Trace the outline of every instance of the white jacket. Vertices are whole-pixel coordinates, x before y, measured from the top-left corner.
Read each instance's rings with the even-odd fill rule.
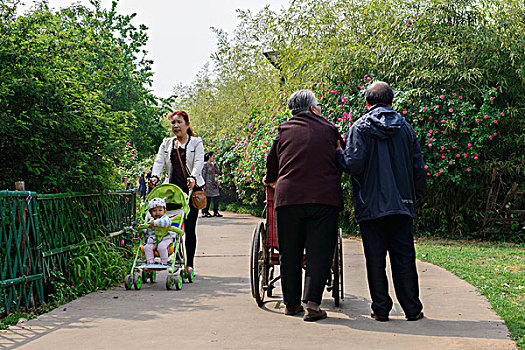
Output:
[[[201,187],[205,185],[205,182],[202,176],[202,169],[204,165],[204,149],[202,139],[191,135],[190,138],[186,145],[181,146],[186,148],[186,164],[187,168],[190,173],[189,175],[195,178],[197,186]],[[159,148],[152,170],[152,176],[157,176],[159,179],[161,173],[165,166],[167,167],[167,175],[164,183],[169,183],[172,171],[172,166],[170,156],[174,141],[176,137],[164,138]]]

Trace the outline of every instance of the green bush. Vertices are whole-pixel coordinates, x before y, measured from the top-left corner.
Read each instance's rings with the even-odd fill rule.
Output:
[[[0,188],[12,188],[15,181],[24,180],[29,189],[39,192],[91,191],[114,187],[120,180],[117,165],[126,154],[125,145],[130,143],[141,158],[152,153],[160,142],[165,131],[160,122],[162,105],[147,91],[147,84],[151,84],[151,61],[137,57],[146,41],[145,27],[135,28],[131,23],[133,16],[120,16],[115,11],[116,1],[111,10],[102,10],[94,1],[95,9],[75,5],[53,13],[44,2],[22,16],[16,16],[16,3],[4,2],[0,6],[0,103],[0,151],[2,155],[0,165]]]

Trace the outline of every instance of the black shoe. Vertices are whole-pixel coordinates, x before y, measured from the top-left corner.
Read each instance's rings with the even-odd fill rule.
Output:
[[[213,216],[218,217],[223,217],[223,215],[217,212],[216,213],[215,212]]]
[[[371,315],[371,317],[377,321],[384,322],[389,321],[389,319],[388,315],[379,315],[372,312]]]
[[[298,305],[290,306],[287,305],[285,309],[285,315],[289,315],[291,316],[296,315],[304,311],[304,309],[302,305]]]
[[[420,319],[424,318],[424,314],[425,313],[421,312],[420,313],[414,316],[406,316],[407,321],[416,321]]]
[[[320,310],[309,309],[311,308],[306,308],[306,313],[304,317],[304,321],[311,322],[312,322],[327,318],[327,314],[324,310],[318,309]]]
[[[211,217],[214,216],[209,213],[207,212],[203,214],[202,217]]]

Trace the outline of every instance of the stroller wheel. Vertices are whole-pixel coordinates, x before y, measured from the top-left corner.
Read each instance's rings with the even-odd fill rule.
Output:
[[[147,283],[148,279],[150,273],[145,271],[142,271],[142,281],[145,283]]]
[[[125,278],[124,285],[126,290],[130,290],[132,288],[133,282],[133,276],[131,275],[127,275]]]
[[[192,267],[187,267],[187,271],[185,275],[186,279],[187,277],[188,283],[192,283],[194,280],[195,275],[194,271]]]
[[[173,280],[174,279],[176,290],[180,290],[182,288],[183,282],[183,276],[182,272],[177,275],[172,276]]]
[[[136,275],[134,278],[134,286],[136,290],[140,290],[142,283],[142,277],[140,275]]]
[[[150,276],[149,276],[151,284],[152,282],[153,284],[156,280],[156,271],[152,271],[151,273],[150,271]]]
[[[173,286],[173,280],[171,275],[168,275],[166,278],[166,288],[167,290],[171,290]]]

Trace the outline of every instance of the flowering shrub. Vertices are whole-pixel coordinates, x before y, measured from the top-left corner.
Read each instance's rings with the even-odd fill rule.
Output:
[[[497,109],[495,104],[498,93],[498,88],[490,88],[483,95],[483,105],[477,106],[466,97],[452,92],[443,92],[433,98],[425,99],[418,97],[411,91],[396,91],[393,108],[406,118],[417,134],[425,163],[428,185],[426,194],[419,206],[421,227],[434,233],[447,234],[452,232],[479,229],[483,198],[486,194],[477,194],[482,182],[481,178],[486,173],[485,158],[486,151],[498,138],[498,124],[505,119],[505,113]],[[320,95],[324,106],[324,115],[337,126],[342,135],[346,135],[351,125],[366,112],[365,106],[364,91],[376,78],[372,75],[363,77],[363,81],[353,86],[334,84]],[[346,196],[350,196],[350,183],[343,183],[343,188],[347,190]],[[353,211],[347,200],[346,207],[351,219]]]
[[[219,177],[219,182],[224,186],[234,189],[239,199],[246,203],[251,204],[262,203],[264,196],[264,187],[262,182],[265,172],[266,158],[274,138],[277,132],[278,125],[287,118],[286,113],[279,109],[262,111],[254,109],[250,115],[246,118],[238,134],[230,137],[225,137],[218,143],[223,145],[222,149],[217,152],[220,156],[219,164],[222,169],[223,174]]]

